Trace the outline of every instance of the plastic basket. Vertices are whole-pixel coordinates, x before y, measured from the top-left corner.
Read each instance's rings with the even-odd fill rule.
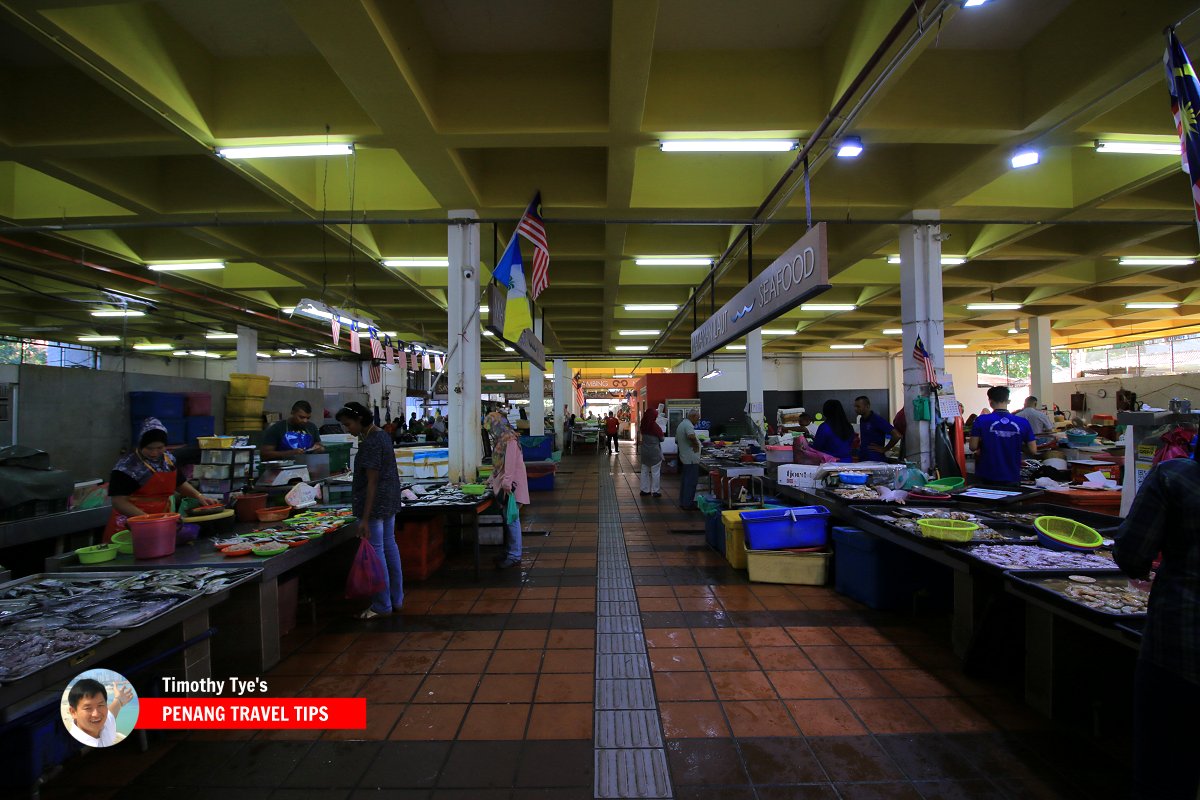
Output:
[[[1095,529],[1071,519],[1054,516],[1043,516],[1037,518],[1034,523],[1040,544],[1048,549],[1057,550],[1089,551],[1099,548],[1104,539]]]
[[[545,461],[551,459],[553,450],[553,439],[549,436],[520,436],[520,443],[523,456],[526,461]]]
[[[721,554],[725,556],[726,548],[726,540],[725,531],[721,515],[718,511],[714,511],[705,515],[705,539],[707,545]]]
[[[745,528],[740,511],[722,511],[721,516],[725,531],[725,556],[731,567],[738,569],[747,569],[747,560],[745,540]]]
[[[147,417],[166,418],[181,418],[185,416],[185,398],[183,394],[143,391],[129,392],[130,410],[130,416],[134,419],[139,419]]]
[[[185,416],[189,417],[200,416],[208,416],[212,415],[212,398],[210,393],[206,392],[189,392],[185,394]]]
[[[838,476],[839,483],[846,485],[866,485],[869,479],[869,475],[863,474],[858,474],[840,473]]]
[[[329,466],[330,474],[337,474],[343,472],[348,468],[352,446],[350,443],[329,443],[323,445],[325,450],[329,456],[330,462]]]
[[[1098,434],[1089,432],[1085,433],[1077,433],[1073,431],[1068,431],[1066,435],[1069,444],[1076,446],[1088,446],[1093,444],[1098,437]]]
[[[487,490],[487,486],[483,484],[464,484],[459,487],[460,491],[465,494],[475,496],[482,496]]]
[[[239,396],[231,394],[225,399],[225,412],[227,417],[250,417],[262,415],[264,407],[264,398],[256,396]]]
[[[927,482],[924,485],[925,488],[933,491],[947,492],[962,487],[966,481],[960,477],[949,477]]]
[[[786,550],[748,550],[747,555],[749,579],[754,582],[800,585],[824,585],[827,581],[830,555],[829,551],[815,552],[793,552]]]
[[[707,495],[696,495],[696,503],[698,507],[704,515],[718,514],[721,510],[721,504],[714,498]]]
[[[229,376],[230,380],[230,395],[240,397],[252,397],[265,398],[268,394],[270,383],[270,377],[261,375],[234,373]]]
[[[184,418],[185,430],[185,438],[189,444],[201,437],[213,436],[215,429],[215,419],[211,416],[192,416]]]
[[[550,491],[554,489],[555,478],[555,474],[551,472],[538,477],[528,477],[528,487],[529,491]]]
[[[918,525],[924,537],[945,541],[961,543],[970,541],[973,537],[974,533],[980,526],[976,523],[964,520],[948,519],[930,519],[926,518],[918,520]]]
[[[828,543],[828,528],[829,510],[822,506],[804,506],[806,507],[767,509],[739,512],[746,529],[747,547],[757,550],[777,550],[791,548],[818,547]]]
[[[197,438],[201,449],[224,449],[232,447],[235,437],[231,436],[206,436]]]

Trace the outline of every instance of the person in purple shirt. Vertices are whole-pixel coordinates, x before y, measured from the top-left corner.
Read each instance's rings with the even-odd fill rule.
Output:
[[[858,452],[858,461],[885,461],[885,444],[894,427],[886,419],[872,411],[870,399],[863,395],[857,397],[854,402],[855,411],[859,418],[859,430],[860,446]]]
[[[987,393],[993,412],[977,417],[970,430],[970,447],[975,456],[975,476],[980,482],[996,484],[1016,484],[1020,482],[1022,462],[1025,454],[1036,457],[1037,449],[1034,432],[1028,421],[1008,411],[1009,393],[1008,387],[991,387]]]
[[[852,451],[854,432],[841,403],[833,399],[829,399],[823,404],[822,411],[825,420],[817,429],[812,446],[819,451],[835,457],[841,462],[850,462],[852,458]]]

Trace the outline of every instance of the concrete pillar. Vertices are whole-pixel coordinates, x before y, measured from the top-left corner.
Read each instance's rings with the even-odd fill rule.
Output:
[[[244,374],[258,374],[258,361],[257,357],[258,347],[258,333],[256,329],[239,325],[237,331],[236,372]]]
[[[901,315],[903,331],[902,348],[904,387],[904,402],[909,422],[905,439],[905,456],[926,471],[933,465],[933,440],[930,422],[916,422],[914,403],[916,397],[930,394],[923,365],[912,355],[916,339],[920,337],[936,368],[944,369],[944,329],[940,238],[939,212],[935,210],[913,211],[914,224],[901,225],[899,231],[899,245],[901,260]]]
[[[1051,408],[1053,407],[1053,366],[1051,350],[1051,321],[1049,317],[1041,316],[1029,318],[1029,339],[1031,383],[1030,394],[1038,398],[1039,405],[1044,404]],[[1013,397],[1011,408],[1019,408],[1023,404],[1024,398]]]
[[[746,335],[746,365],[747,387],[746,394],[747,402],[746,411],[754,422],[765,432],[764,420],[765,416],[764,397],[762,334],[761,329],[755,329]]]
[[[554,378],[552,390],[553,400],[555,433],[559,438],[558,444],[560,451],[568,444],[561,439],[566,419],[571,392],[569,372],[566,361],[562,359],[554,359],[553,364],[553,374]]]
[[[478,223],[448,225],[448,352],[446,372],[448,380],[449,448],[450,452],[449,479],[453,483],[474,481],[481,456],[480,416],[481,410],[481,366],[480,341],[482,336],[478,313],[480,290],[480,237]],[[448,217],[477,219],[478,215],[474,210],[449,210]]]
[[[545,388],[544,371],[531,364],[529,382],[529,400],[528,413],[530,425],[530,436],[543,436],[545,432],[544,396]],[[534,333],[538,339],[542,339],[543,322],[540,315],[534,321]]]

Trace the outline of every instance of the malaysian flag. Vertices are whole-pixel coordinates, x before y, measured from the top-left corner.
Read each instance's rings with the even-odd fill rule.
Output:
[[[394,352],[391,337],[385,337],[384,358],[385,363],[391,365],[394,361]]]
[[[432,370],[431,360],[428,352],[423,352],[421,359],[421,368],[424,370]]]
[[[929,353],[925,348],[919,334],[918,333],[912,354],[912,356],[922,364],[925,372],[926,382],[930,384],[937,383],[934,365]]]
[[[412,371],[420,371],[420,357],[415,351],[411,353],[410,363]]]
[[[1191,165],[1195,164],[1200,170],[1200,132],[1198,118],[1200,114],[1200,83],[1183,47],[1172,28],[1168,33],[1168,41],[1164,57],[1164,62],[1171,101],[1171,108],[1179,137],[1183,172],[1188,174],[1198,227],[1200,231],[1200,174],[1193,173]]]
[[[351,322],[349,333],[351,351],[356,354],[361,354],[361,349],[357,329],[357,322]]]
[[[517,225],[516,232],[535,246],[533,262],[531,290],[530,297],[535,300],[548,285],[549,281],[548,277],[549,253],[545,227],[541,215],[541,202],[540,191],[538,191]]]
[[[384,357],[384,351],[382,345],[378,339],[377,332],[374,328],[369,328],[369,336],[371,353],[373,359],[382,360]]]
[[[574,378],[573,384],[574,385],[576,404],[581,408],[586,405],[586,400],[580,376],[577,374]]]
[[[331,330],[333,343],[335,347],[340,346],[340,320],[338,316],[334,315],[331,320]]]
[[[442,355],[434,355],[434,368],[436,372],[442,373],[444,366],[444,361]]]
[[[379,361],[371,360],[369,370],[370,384],[377,384],[381,382],[381,365]]]

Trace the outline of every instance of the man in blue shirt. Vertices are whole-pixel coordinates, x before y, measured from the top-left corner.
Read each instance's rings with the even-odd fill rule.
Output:
[[[885,443],[888,437],[893,431],[893,426],[886,419],[872,411],[870,399],[864,395],[856,398],[854,402],[855,411],[859,416],[859,433],[860,445],[858,453],[858,461],[885,461]]]
[[[1008,387],[991,387],[987,394],[993,412],[977,417],[970,431],[970,447],[975,456],[975,474],[978,481],[994,484],[1019,484],[1024,453],[1037,456],[1037,448],[1032,427],[1026,419],[1008,412],[1009,392]]]

